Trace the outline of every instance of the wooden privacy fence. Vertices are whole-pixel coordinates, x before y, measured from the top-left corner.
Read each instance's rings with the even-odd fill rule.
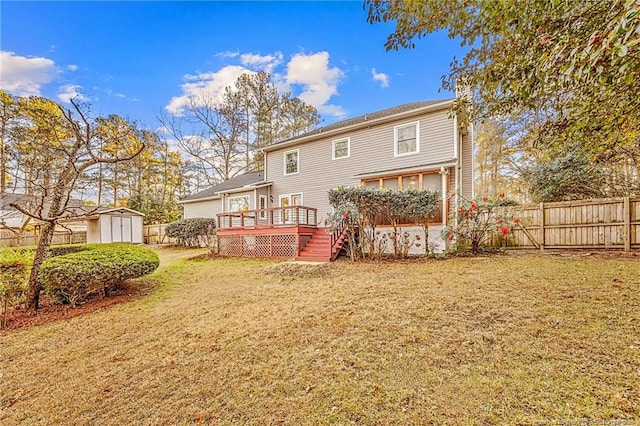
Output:
[[[37,236],[33,233],[23,233],[19,241],[13,233],[9,231],[0,232],[0,247],[28,246],[37,244]],[[69,244],[75,244],[86,243],[87,239],[86,232],[81,230],[80,232],[68,233],[55,233],[52,240],[52,245]]]
[[[165,224],[143,225],[143,240],[145,244],[174,244],[176,240],[169,238],[166,234],[166,227],[170,224]]]
[[[633,249],[640,249],[640,197],[626,197],[622,198],[599,199],[534,204],[517,206],[509,209],[519,220],[520,226],[516,228],[509,246],[520,248],[557,249],[622,249],[626,251]]]

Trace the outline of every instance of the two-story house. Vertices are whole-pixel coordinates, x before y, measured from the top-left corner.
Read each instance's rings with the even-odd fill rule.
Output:
[[[341,186],[363,185],[378,188],[404,189],[409,188],[430,188],[439,190],[442,198],[438,226],[447,222],[449,195],[473,196],[473,153],[472,132],[452,112],[453,99],[406,104],[331,124],[308,133],[264,148],[264,170],[235,178],[183,200],[186,217],[218,215],[218,246],[221,254],[274,257],[298,257],[325,261],[334,254],[329,247],[336,242],[338,236],[329,237],[322,225],[331,209],[326,191]]]

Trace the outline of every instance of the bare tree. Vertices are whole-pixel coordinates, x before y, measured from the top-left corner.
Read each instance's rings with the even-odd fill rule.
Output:
[[[214,184],[243,172],[262,169],[262,160],[259,150],[280,140],[301,134],[314,128],[321,122],[316,109],[288,93],[280,94],[270,75],[264,72],[252,74],[242,74],[233,85],[226,88],[220,99],[201,97],[191,97],[181,116],[161,114],[158,118],[167,132],[177,140],[180,148],[188,154],[188,161],[210,185]]]
[[[39,279],[39,270],[46,257],[53,238],[55,228],[61,219],[68,219],[80,216],[87,213],[72,204],[72,194],[77,188],[78,180],[93,167],[102,164],[115,164],[133,159],[144,149],[144,142],[130,134],[108,141],[123,149],[104,150],[102,137],[98,137],[96,120],[91,120],[80,105],[71,99],[71,108],[66,108],[49,100],[34,97],[24,99],[23,108],[29,112],[31,117],[38,117],[38,121],[32,121],[29,130],[48,135],[48,143],[24,152],[32,163],[40,165],[43,171],[36,171],[30,178],[29,184],[33,191],[33,202],[28,206],[12,203],[12,207],[41,224],[41,229],[29,278],[27,296],[27,308],[38,309],[41,286]]]
[[[186,115],[182,117],[164,114],[159,115],[158,119],[169,134],[176,139],[179,145],[197,166],[203,178],[211,185],[234,176],[243,169],[241,162],[242,156],[242,137],[245,126],[244,118],[242,112],[237,108],[237,104],[218,104],[213,99],[192,98],[186,107]]]

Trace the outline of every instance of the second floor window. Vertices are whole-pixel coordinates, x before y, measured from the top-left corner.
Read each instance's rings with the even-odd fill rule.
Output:
[[[350,142],[349,138],[342,138],[344,139],[334,140],[332,144],[333,146],[333,154],[332,159],[336,159],[349,157],[350,153]]]
[[[288,151],[284,153],[285,161],[285,167],[284,174],[287,175],[291,174],[295,174],[299,172],[299,149],[294,151]]]
[[[412,123],[395,127],[395,131],[394,140],[395,138],[394,155],[397,156],[411,154],[419,152],[419,123]]]

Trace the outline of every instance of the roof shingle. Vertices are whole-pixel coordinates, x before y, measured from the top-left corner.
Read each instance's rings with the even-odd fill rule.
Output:
[[[191,201],[201,199],[214,197],[218,195],[218,193],[234,189],[261,182],[264,180],[264,175],[263,171],[257,171],[233,177],[218,184],[184,198],[180,201]]]
[[[276,142],[272,146],[298,139],[343,128],[362,123],[375,120],[413,110],[453,100],[453,98],[447,98],[449,99],[444,99],[416,102],[404,104],[378,111],[333,123],[326,126],[320,127],[304,134]]]

